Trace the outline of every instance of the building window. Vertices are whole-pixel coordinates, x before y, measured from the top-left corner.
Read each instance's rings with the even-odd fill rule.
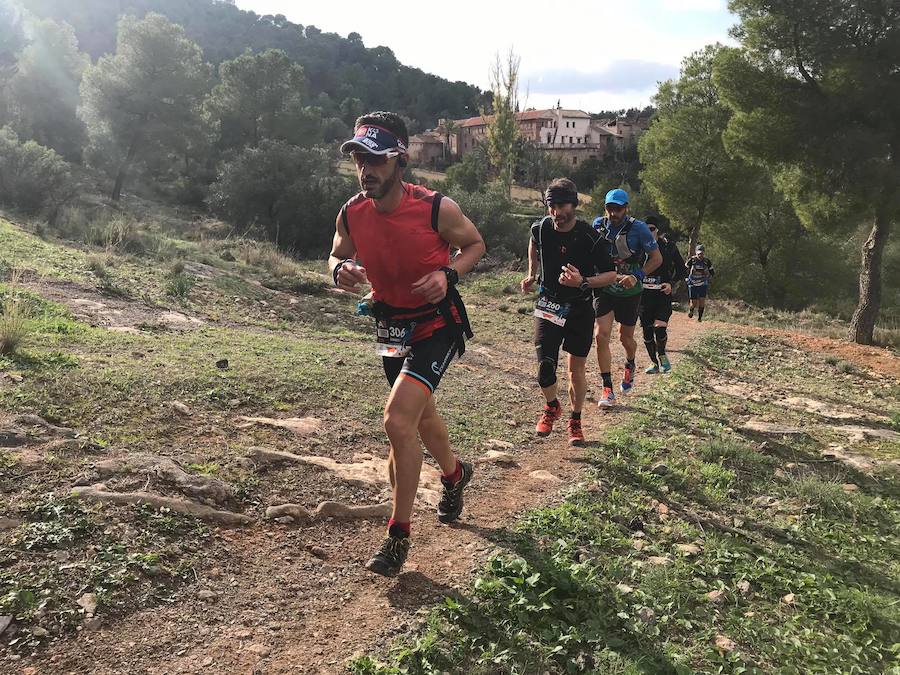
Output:
[[[552,135],[548,133],[547,136],[547,144],[550,144],[552,141]]]
[[[578,159],[576,155],[574,158],[573,156],[573,165],[577,165],[578,161]]]

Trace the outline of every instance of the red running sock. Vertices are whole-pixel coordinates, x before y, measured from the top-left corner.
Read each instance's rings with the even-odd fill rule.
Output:
[[[391,518],[388,524],[388,532],[390,536],[404,536],[409,537],[411,533],[411,522],[399,522]]]
[[[461,462],[457,458],[456,468],[452,474],[444,474],[443,477],[453,484],[455,485],[462,477],[463,468]]]

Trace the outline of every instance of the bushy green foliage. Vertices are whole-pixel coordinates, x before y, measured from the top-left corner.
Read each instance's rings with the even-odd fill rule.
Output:
[[[222,63],[219,68],[220,83],[213,89],[204,106],[213,123],[217,125],[222,148],[242,147],[246,145],[257,146],[262,139],[289,140],[299,145],[312,136],[314,142],[319,136],[310,134],[306,122],[311,115],[304,112],[302,101],[305,84],[302,66],[290,61],[284,51],[271,49],[259,54],[247,52],[232,60]]]
[[[297,251],[302,257],[315,257],[328,251],[333,234],[335,218],[343,202],[356,191],[348,178],[338,175],[333,161],[326,150],[319,148],[302,148],[279,141],[263,140],[257,148],[247,147],[232,160],[224,164],[217,180],[211,187],[209,201],[210,207],[229,221],[242,226],[259,223],[268,238],[284,248]]]
[[[472,192],[450,186],[448,194],[459,204],[463,212],[476,224],[486,243],[488,254],[491,258],[500,260],[523,257],[526,253],[530,221],[514,217],[510,212],[515,207],[505,193],[503,187],[495,184],[489,184],[476,191]]]
[[[113,51],[116,43],[116,21],[119,15],[143,16],[149,12],[157,12],[185,28],[185,34],[202,48],[205,59],[215,65],[239,56],[249,49],[255,52],[278,48],[303,67],[311,103],[321,109],[325,118],[338,117],[348,126],[364,110],[385,109],[396,110],[414,121],[411,133],[434,126],[439,118],[459,118],[481,108],[488,100],[477,87],[461,82],[451,82],[400,63],[389,47],[366,47],[359,33],[351,33],[346,37],[290,22],[282,15],[259,15],[227,3],[210,0],[126,0],[112,4],[107,0],[85,0],[75,3],[64,0],[28,0],[29,10],[41,17],[51,17],[68,22],[74,27],[83,49],[95,59]]]
[[[53,212],[73,196],[75,185],[69,164],[53,150],[42,146],[33,141],[20,142],[16,133],[8,127],[2,127],[0,131],[0,203],[17,208],[29,213],[37,213],[43,211]]]
[[[125,17],[120,20],[116,52],[103,57],[85,72],[81,88],[82,104],[78,112],[86,125],[92,146],[91,158],[95,162],[109,167],[116,177],[111,199],[118,199],[129,169],[134,161],[153,161],[154,157],[182,158],[191,154],[191,143],[198,135],[200,104],[209,76],[198,46],[186,37],[182,28],[159,14],[148,14],[143,20]]]
[[[71,27],[48,19],[35,22],[30,26],[30,43],[19,56],[15,72],[6,89],[10,122],[21,138],[28,139],[55,150],[71,161],[79,161],[85,136],[84,126],[75,114],[79,101],[79,85],[83,73],[89,62],[88,57],[79,51],[76,37]]]

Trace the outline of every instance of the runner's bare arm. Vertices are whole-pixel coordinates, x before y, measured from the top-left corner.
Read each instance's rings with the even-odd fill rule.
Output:
[[[538,278],[536,272],[540,266],[540,259],[536,244],[533,238],[529,236],[528,261],[528,276],[520,282],[520,286],[523,293],[527,293]]]
[[[470,271],[484,254],[486,249],[482,237],[473,223],[464,215],[459,207],[452,199],[445,197],[440,202],[438,218],[438,234],[454,248],[459,248],[459,254],[452,260],[451,267],[461,276]],[[424,297],[428,303],[439,303],[447,294],[447,278],[443,271],[438,270],[423,277],[413,285],[413,292]]]
[[[653,272],[661,266],[663,261],[662,254],[658,248],[650,252],[648,256],[648,259],[642,268],[645,275]]]
[[[351,292],[358,291],[359,283],[367,283],[367,279],[365,269],[349,262],[342,264],[345,260],[354,258],[356,251],[355,246],[345,227],[340,212],[336,219],[336,229],[331,253],[329,257],[329,268],[333,273],[333,277],[338,288]],[[338,265],[342,266],[335,272]]]
[[[444,197],[441,201],[438,218],[438,231],[441,237],[453,247],[458,248],[460,252],[454,259],[451,266],[461,276],[471,271],[487,250],[481,235],[473,223],[461,210],[457,203],[448,197]]]

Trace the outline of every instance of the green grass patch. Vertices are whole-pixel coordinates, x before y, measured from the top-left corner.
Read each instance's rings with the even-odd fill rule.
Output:
[[[678,362],[674,372],[632,403],[635,412],[592,446],[585,478],[558,505],[526,513],[513,529],[490,535],[502,551],[478,575],[472,586],[434,610],[426,626],[379,657],[370,654],[349,664],[354,673],[483,673],[896,672],[900,635],[900,496],[890,484],[820,460],[822,443],[814,433],[793,445],[772,441],[764,447],[733,422],[734,398],[710,391],[707,378],[787,377],[805,381],[808,391],[833,392],[828,369],[803,368],[791,358],[771,358],[785,346],[731,335],[708,336]],[[754,404],[773,419],[782,419],[791,412],[763,402]]]
[[[53,637],[72,633],[83,618],[77,600],[86,593],[96,595],[98,616],[108,619],[139,607],[169,602],[179,586],[194,579],[191,567],[199,563],[198,551],[209,534],[207,529],[195,519],[144,506],[106,509],[87,505],[72,498],[50,495],[32,502],[21,514],[26,521],[10,535],[9,546],[0,547],[0,614],[12,616],[16,623],[25,627],[3,642],[11,651],[28,653]]]

